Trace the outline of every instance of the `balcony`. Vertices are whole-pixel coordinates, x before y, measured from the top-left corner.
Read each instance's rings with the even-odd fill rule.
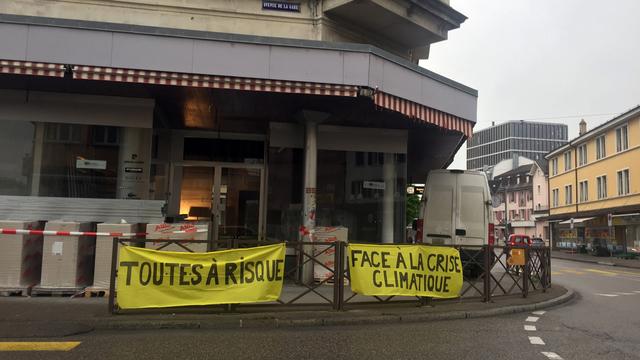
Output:
[[[445,2],[437,0],[406,0],[402,1],[392,0],[325,0],[323,8],[324,14],[330,19],[344,26],[355,26],[361,28],[408,49],[417,49],[422,48],[422,52],[418,56],[425,59],[428,55],[428,48],[430,44],[447,39],[448,31],[459,27],[461,23],[465,21],[466,17],[452,8]]]

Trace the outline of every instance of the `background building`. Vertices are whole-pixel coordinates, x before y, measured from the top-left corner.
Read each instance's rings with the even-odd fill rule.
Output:
[[[585,123],[581,122],[580,135],[569,143],[553,151],[546,156],[549,162],[550,214],[548,218],[553,227],[552,236],[553,245],[558,248],[577,248],[581,250],[591,250],[600,255],[640,250],[640,168],[640,107],[636,107],[587,132]]]
[[[137,0],[121,2],[107,0],[45,1],[16,0],[0,2],[0,219],[106,222],[153,223],[168,218],[209,223],[210,237],[243,236],[289,240],[308,239],[315,226],[347,226],[349,241],[388,242],[404,240],[406,183],[424,182],[428,170],[446,167],[469,136],[476,121],[477,91],[415,65],[418,59],[427,57],[430,44],[444,39],[467,18],[440,0],[318,1],[279,2],[269,1]]]
[[[476,170],[490,167],[505,159],[511,159],[515,155],[523,156],[532,160],[542,160],[548,152],[565,144],[568,138],[567,126],[562,124],[520,121],[511,121],[474,132],[473,136],[467,144],[467,169]]]
[[[525,164],[508,171],[494,175],[489,182],[492,194],[494,217],[496,224],[496,228],[500,230],[499,238],[504,239],[510,234],[524,234],[533,237],[540,237],[546,240],[550,239],[547,222],[536,220],[542,215],[548,212],[546,165],[544,160],[532,162],[521,158],[519,160]],[[504,160],[495,167],[502,168],[501,163],[512,160]]]

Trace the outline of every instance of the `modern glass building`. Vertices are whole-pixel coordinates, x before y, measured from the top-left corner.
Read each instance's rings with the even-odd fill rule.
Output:
[[[568,126],[563,124],[519,121],[511,121],[474,132],[473,137],[468,141],[467,150],[467,169],[480,169],[493,166],[502,160],[511,158],[515,155],[523,156],[533,160],[539,160],[544,159],[544,155],[557,148],[567,143],[568,135]]]

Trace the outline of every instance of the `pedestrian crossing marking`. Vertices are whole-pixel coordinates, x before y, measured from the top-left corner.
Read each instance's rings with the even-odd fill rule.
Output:
[[[539,337],[529,336],[529,340],[531,344],[536,345],[545,345],[544,341]]]
[[[0,342],[0,352],[5,351],[69,351],[73,349],[78,346],[82,342],[72,341],[66,342]]]
[[[537,330],[536,326],[530,325],[524,325],[524,330],[527,331],[535,331]]]
[[[528,322],[537,322],[539,318],[539,317],[530,316],[528,317],[527,317],[525,321]]]
[[[546,356],[548,358],[554,360],[562,360],[564,359],[557,354],[553,352],[542,352],[542,354]]]

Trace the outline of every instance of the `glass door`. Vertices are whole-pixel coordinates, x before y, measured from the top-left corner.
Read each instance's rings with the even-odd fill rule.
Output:
[[[221,174],[220,182],[217,213],[218,239],[258,239],[260,232],[260,203],[261,185],[262,181],[261,176],[262,171],[260,168],[222,167],[216,169]]]
[[[264,192],[264,171],[262,165],[204,162],[174,163],[175,180],[179,182],[179,213],[189,221],[211,222],[211,240],[250,239],[262,239]]]

